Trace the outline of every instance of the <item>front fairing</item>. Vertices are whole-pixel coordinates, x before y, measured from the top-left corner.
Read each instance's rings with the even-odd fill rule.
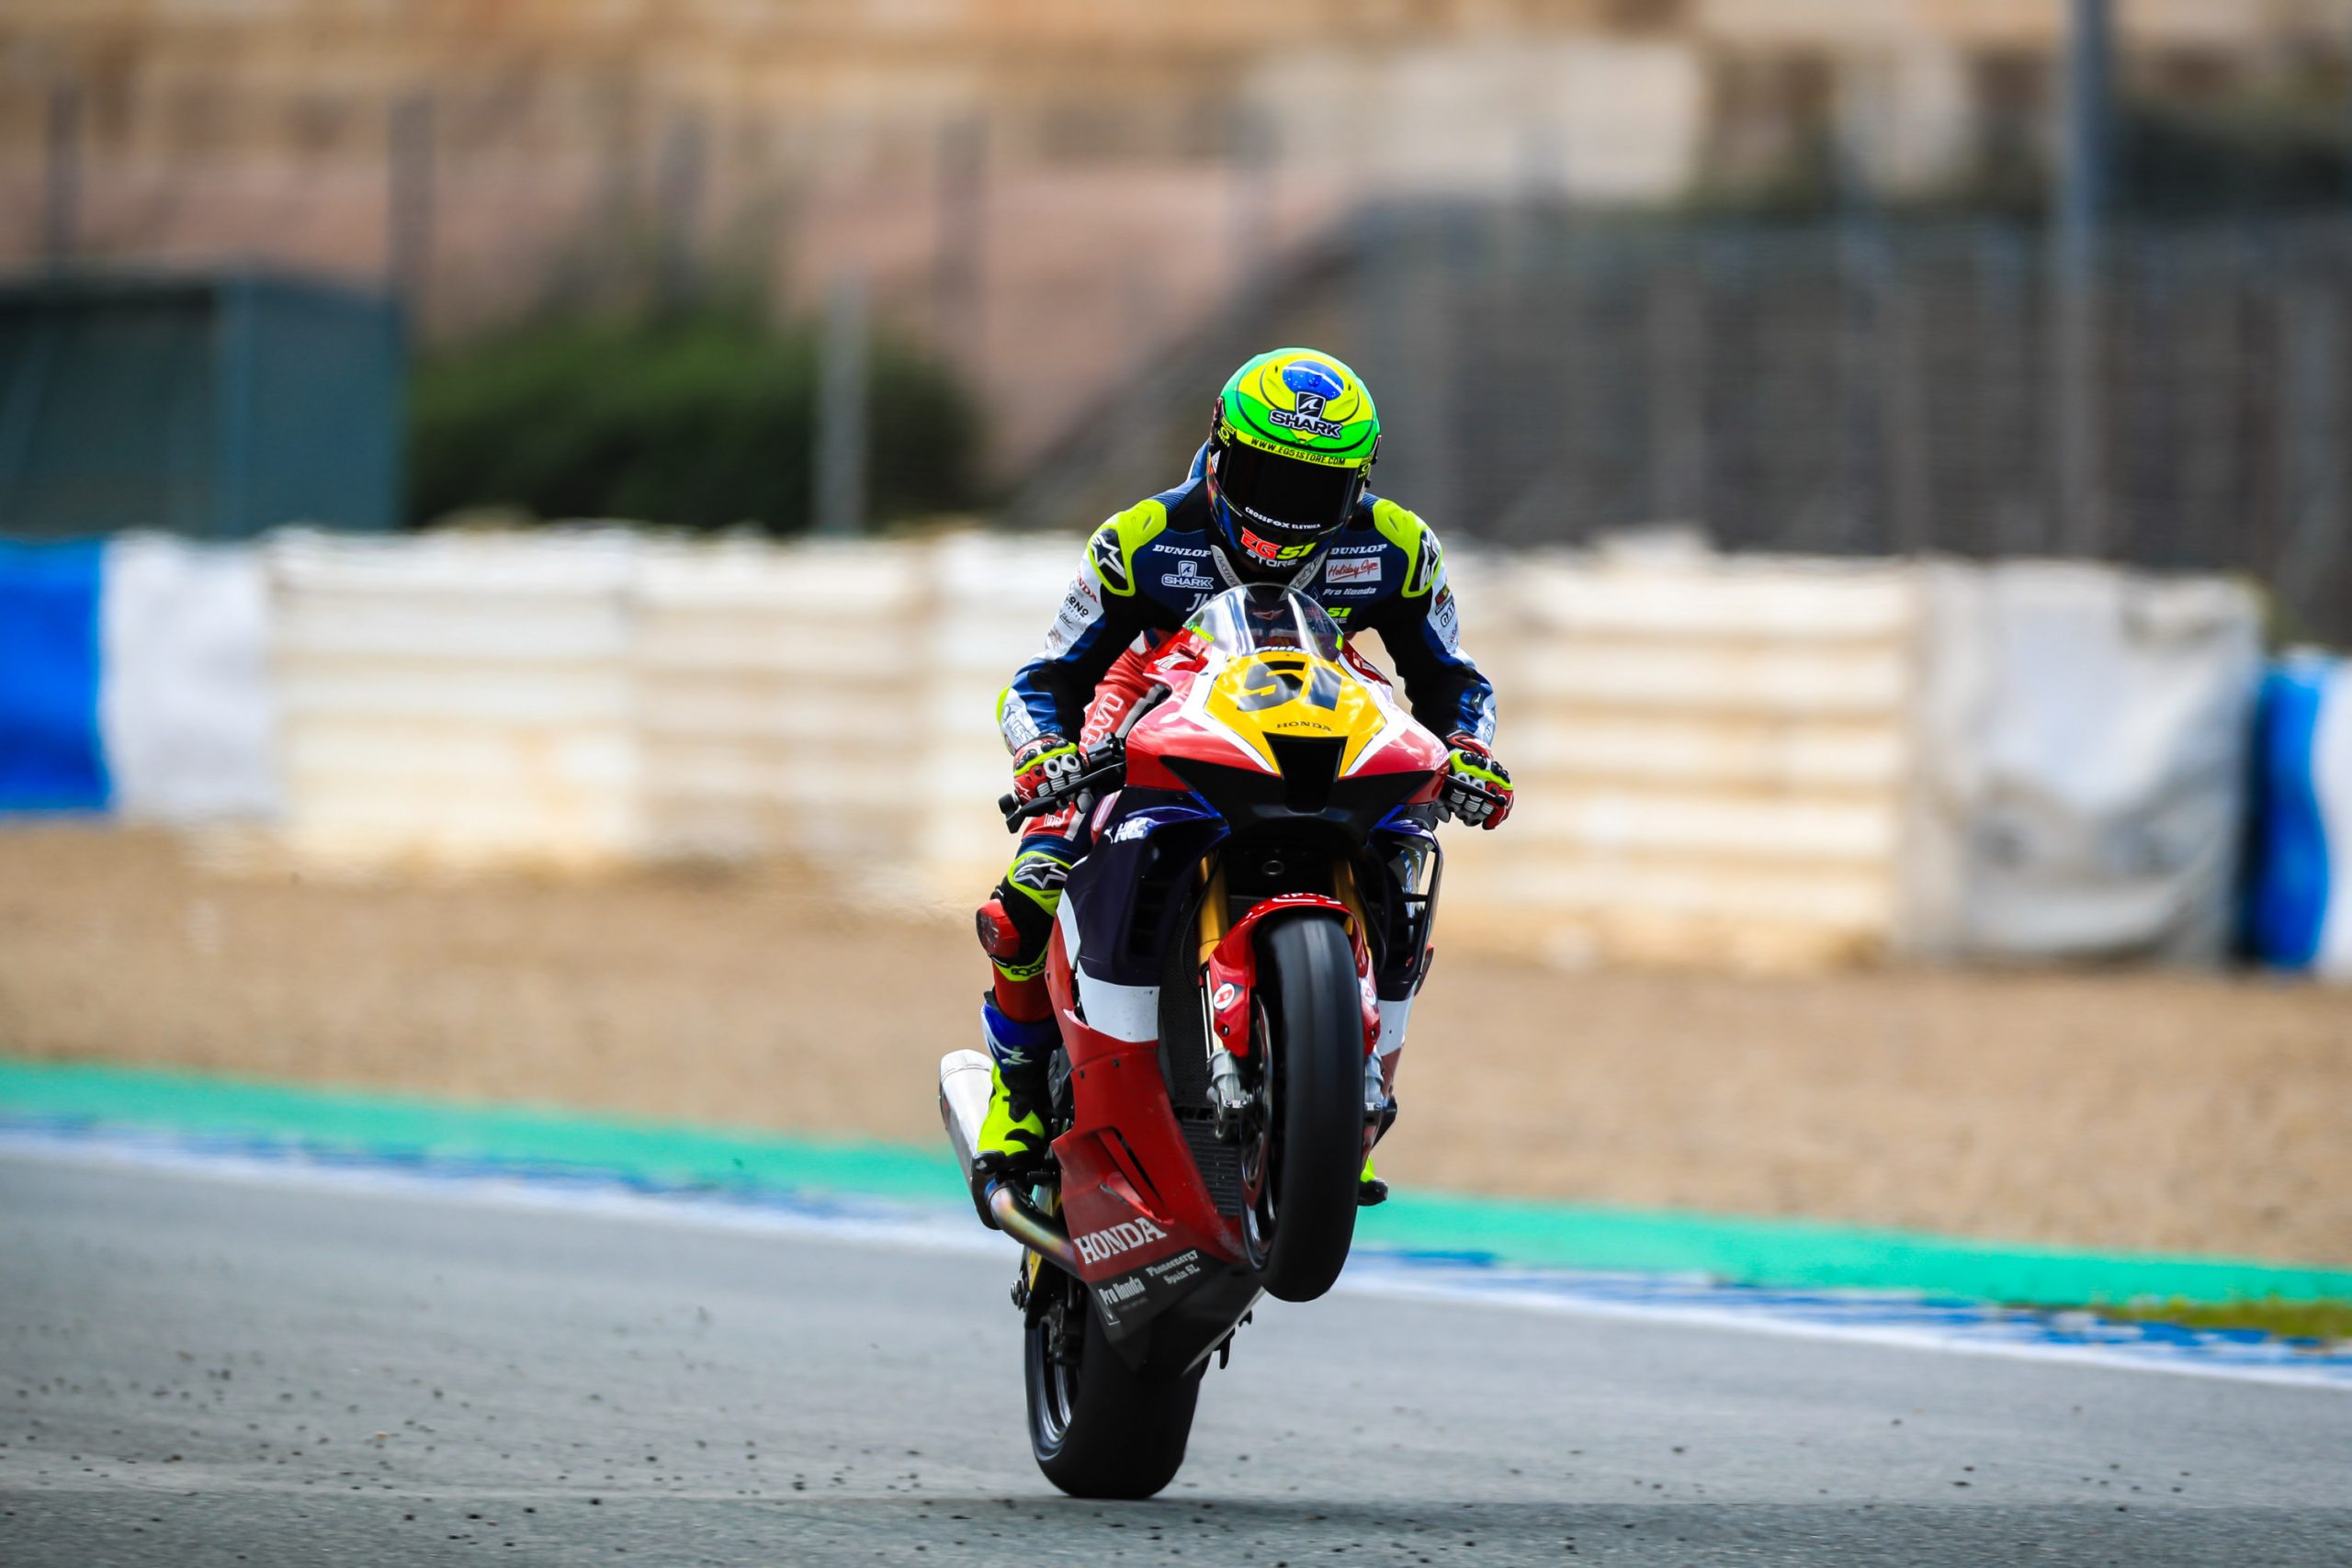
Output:
[[[1320,818],[1362,837],[1393,807],[1433,800],[1447,748],[1407,712],[1385,678],[1344,642],[1319,610],[1289,594],[1329,630],[1327,641],[1306,637],[1286,647],[1204,635],[1200,620],[1170,638],[1156,654],[1151,671],[1172,694],[1138,724],[1127,739],[1128,783],[1134,785],[1194,793],[1236,821],[1264,824],[1286,815]]]

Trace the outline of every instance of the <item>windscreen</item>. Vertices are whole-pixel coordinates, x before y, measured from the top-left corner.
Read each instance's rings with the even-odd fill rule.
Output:
[[[1343,633],[1331,617],[1318,605],[1288,588],[1276,584],[1253,584],[1232,588],[1207,602],[1187,626],[1227,655],[1271,649],[1302,650],[1334,661],[1338,660]]]

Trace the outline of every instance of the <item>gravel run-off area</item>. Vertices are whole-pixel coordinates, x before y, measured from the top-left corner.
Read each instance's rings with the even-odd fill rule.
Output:
[[[1606,970],[1571,973],[1448,950],[1441,919],[1439,962],[1417,1014],[1399,1086],[1405,1116],[1381,1153],[1383,1173],[1406,1185],[1889,1224],[2002,1239],[2352,1264],[2352,992],[2270,978],[2128,971],[1981,973],[1895,968],[1813,978]],[[933,1066],[942,1051],[974,1044],[985,965],[961,911],[859,908],[853,883],[786,866],[581,878],[349,883],[254,866],[226,872],[159,832],[42,826],[0,830],[0,1055],[132,1063],[728,1125],[935,1141]]]

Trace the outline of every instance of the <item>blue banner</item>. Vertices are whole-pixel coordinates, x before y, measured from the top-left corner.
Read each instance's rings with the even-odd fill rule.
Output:
[[[2352,897],[2352,888],[2335,886],[2335,862],[2342,852],[2331,838],[2352,830],[2345,801],[2330,801],[2325,738],[2334,729],[2329,710],[2352,700],[2352,685],[2340,660],[2306,656],[2274,664],[2263,685],[2257,723],[2254,847],[2248,910],[2250,943],[2262,961],[2288,968],[2310,968],[2320,960],[2334,902]]]
[[[43,546],[0,545],[0,811],[104,810],[111,793],[99,730],[102,545],[95,543]]]

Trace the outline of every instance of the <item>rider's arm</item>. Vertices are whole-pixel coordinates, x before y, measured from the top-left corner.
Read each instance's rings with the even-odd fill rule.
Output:
[[[1442,551],[1434,534],[1411,514],[1382,500],[1381,532],[1407,556],[1408,569],[1401,591],[1379,604],[1364,624],[1378,632],[1401,681],[1416,720],[1440,736],[1465,734],[1486,745],[1492,743],[1497,708],[1492,684],[1460,646],[1457,605],[1447,580]]]
[[[1165,513],[1157,502],[1148,502],[1103,524],[1090,539],[1082,563],[1064,596],[1043,650],[1018,671],[998,701],[999,729],[1008,750],[1015,752],[1041,733],[1076,738],[1083,729],[1088,704],[1114,660],[1148,626],[1134,583],[1133,549],[1149,519],[1136,518],[1147,508],[1158,509],[1158,525],[1165,526]]]

